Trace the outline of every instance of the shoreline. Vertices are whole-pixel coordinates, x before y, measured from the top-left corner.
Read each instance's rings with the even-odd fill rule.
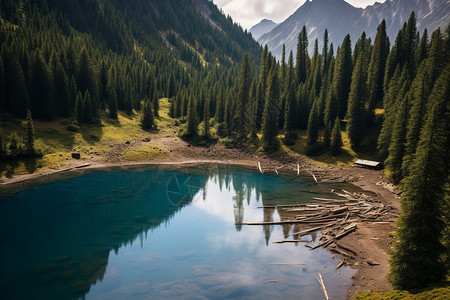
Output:
[[[224,155],[221,159],[194,159],[185,155],[154,160],[122,162],[116,163],[95,160],[79,161],[75,160],[67,161],[71,167],[34,174],[17,175],[12,178],[1,178],[0,188],[6,190],[6,195],[36,184],[40,184],[53,179],[60,175],[64,178],[91,171],[114,168],[157,166],[185,166],[208,165],[224,165],[242,167],[258,172],[258,162],[261,163],[263,173],[276,174],[280,171],[284,174],[297,174],[297,161],[300,167],[300,175],[317,177],[318,182],[330,183],[327,178],[339,178],[337,182],[346,182],[360,188],[366,192],[373,193],[373,198],[385,204],[393,211],[399,211],[399,205],[395,194],[387,189],[381,184],[382,178],[382,172],[354,167],[337,167],[333,165],[327,165],[323,167],[319,167],[311,163],[308,157],[298,157],[294,159],[287,155],[281,158],[274,159],[263,154],[258,157],[245,152],[243,156],[232,159]],[[381,291],[393,290],[387,281],[386,276],[389,270],[387,253],[391,248],[393,240],[389,233],[394,230],[393,224],[380,224],[360,223],[355,231],[339,240],[356,251],[358,259],[351,267],[358,270],[352,278],[352,286],[347,293],[347,299],[353,299],[357,293],[374,290]],[[232,152],[235,150],[225,149],[219,152]],[[374,260],[377,264],[374,265],[367,263]]]

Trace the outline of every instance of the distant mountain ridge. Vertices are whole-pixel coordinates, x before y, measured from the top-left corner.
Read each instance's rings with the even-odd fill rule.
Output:
[[[249,32],[250,32],[255,40],[257,40],[263,35],[269,32],[278,25],[278,24],[272,21],[273,20],[264,19],[259,23],[250,28]]]
[[[307,0],[297,11],[271,31],[261,36],[257,41],[263,45],[267,45],[269,49],[277,58],[281,58],[282,46],[286,43],[286,52],[292,50],[296,53],[297,38],[299,33],[305,24],[309,40],[309,51],[312,52],[314,41],[317,37],[321,48],[324,31],[328,28],[329,39],[334,45],[335,51],[342,42],[346,34],[350,34],[353,46],[364,30],[373,41],[377,27],[384,18],[386,21],[388,34],[392,43],[397,33],[408,19],[412,11],[416,13],[417,28],[421,33],[426,27],[430,33],[440,26],[443,32],[450,22],[450,0],[388,0],[383,3],[377,3],[364,9],[354,7],[343,0]]]

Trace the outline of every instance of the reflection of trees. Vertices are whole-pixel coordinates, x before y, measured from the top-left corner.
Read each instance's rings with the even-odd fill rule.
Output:
[[[92,284],[104,277],[111,249],[117,253],[119,248],[138,240],[142,243],[147,232],[170,220],[176,211],[190,203],[195,195],[205,187],[208,177],[201,174],[188,174],[176,171],[178,185],[169,186],[169,182],[173,181],[173,173],[155,170],[143,172],[106,172],[90,174],[67,181],[46,185],[22,192],[6,203],[2,203],[0,214],[0,237],[14,247],[0,247],[0,263],[2,267],[0,286],[5,293],[5,299],[29,299],[36,298],[32,291],[40,291],[39,297],[47,299],[72,299],[81,297],[89,291]],[[58,289],[54,287],[54,282],[59,282]]]

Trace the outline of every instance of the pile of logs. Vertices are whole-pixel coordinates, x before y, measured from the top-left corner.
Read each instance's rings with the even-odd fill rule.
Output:
[[[293,233],[294,238],[289,240],[284,240],[273,242],[275,243],[300,242],[311,243],[312,241],[301,239],[301,237],[308,235],[314,232],[321,231],[321,236],[318,243],[313,246],[305,245],[313,250],[319,247],[326,248],[333,252],[340,254],[344,260],[337,268],[341,267],[346,262],[352,262],[356,259],[357,253],[339,242],[340,239],[357,229],[358,224],[365,222],[376,223],[387,223],[394,222],[397,216],[395,212],[391,210],[385,204],[376,201],[372,197],[362,194],[351,193],[344,190],[336,191],[332,190],[340,199],[313,198],[313,202],[308,204],[269,206],[261,207],[265,209],[277,209],[281,216],[286,215],[294,215],[296,216],[284,218],[277,222],[266,222],[244,223],[241,225],[269,225],[298,224],[303,225],[308,228],[301,231]]]

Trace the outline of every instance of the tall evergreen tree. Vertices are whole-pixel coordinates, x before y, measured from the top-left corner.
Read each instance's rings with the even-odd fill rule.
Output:
[[[156,129],[157,126],[156,123],[153,111],[152,103],[150,102],[148,98],[145,98],[144,101],[143,109],[143,113],[141,119],[141,125],[142,129],[146,130],[151,129]]]
[[[296,68],[297,84],[305,82],[307,78],[307,74],[308,54],[308,39],[307,35],[306,28],[304,25],[303,27],[300,33],[299,33],[297,46],[296,63]]]
[[[368,109],[371,116],[373,116],[375,108],[381,104],[384,96],[384,91],[383,84],[387,58],[389,54],[389,39],[386,32],[386,23],[384,19],[381,24],[378,26],[371,57],[370,62],[367,81],[369,101]]]
[[[84,104],[83,97],[81,93],[79,91],[76,99],[75,112],[77,121],[81,124],[82,123],[84,123]]]
[[[365,125],[364,122],[364,116],[363,101],[367,98],[367,94],[366,79],[364,75],[363,66],[363,54],[358,59],[355,67],[353,71],[350,95],[349,100],[347,116],[348,121],[347,126],[348,137],[353,148],[357,148],[359,147],[364,134]]]
[[[204,121],[203,128],[203,137],[207,140],[209,140],[211,137],[210,124],[210,99],[208,96],[205,100],[204,114],[203,121]]]
[[[53,111],[52,98],[52,93],[53,89],[52,84],[52,76],[44,59],[39,50],[34,55],[32,61],[29,77],[29,91],[33,114],[37,119],[51,120],[54,115]]]
[[[27,116],[27,120],[26,118],[27,124],[27,128],[26,151],[31,154],[35,153],[36,152],[34,144],[35,140],[35,132],[33,122],[31,115],[31,113],[28,109]]]
[[[93,120],[93,107],[91,97],[89,91],[90,90],[86,90],[83,100],[83,121],[86,123],[91,123]]]
[[[252,80],[251,74],[251,70],[249,54],[247,52],[242,59],[241,67],[238,84],[238,95],[237,99],[235,115],[232,126],[234,131],[236,131],[238,135],[238,138],[245,138],[248,133],[250,128],[249,117],[249,107],[250,109],[249,97]]]
[[[266,100],[264,108],[263,116],[262,133],[262,147],[264,151],[272,151],[277,150],[279,146],[279,142],[277,137],[278,133],[279,100],[280,98],[279,85],[277,73],[276,68],[272,68],[268,78]]]
[[[447,271],[442,259],[445,248],[441,242],[441,235],[444,223],[441,218],[443,212],[441,202],[444,197],[444,190],[445,182],[448,178],[449,164],[449,153],[448,149],[450,110],[449,104],[450,94],[450,70],[448,66],[437,82],[433,90],[430,100],[434,105],[428,116],[420,136],[420,140],[412,166],[411,175],[405,179],[404,190],[401,200],[402,212],[398,220],[396,234],[398,241],[395,245],[393,254],[390,263],[390,269],[389,279],[396,288],[408,290],[422,288],[445,279]]]
[[[344,39],[336,60],[336,68],[333,87],[335,91],[337,105],[340,119],[344,119],[347,109],[347,105],[352,79],[352,75],[353,67],[352,63],[351,44],[350,36],[348,34]]]
[[[25,79],[25,75],[23,71],[19,62],[19,59],[14,51],[15,50],[5,50],[3,55],[3,59],[5,71],[5,92],[6,110],[7,110],[17,117],[26,117],[27,111],[30,107],[29,97],[28,93]]]
[[[187,129],[186,134],[188,138],[193,138],[198,136],[198,129],[199,121],[195,101],[192,95],[191,95],[189,99],[187,117]]]
[[[338,155],[341,151],[342,145],[343,145],[339,119],[338,116],[335,120],[331,135],[330,151],[333,156],[334,156]]]
[[[402,174],[401,170],[403,157],[405,148],[406,131],[407,121],[409,110],[408,108],[410,103],[409,102],[409,94],[404,97],[404,98],[399,105],[395,117],[394,127],[392,129],[391,127],[392,133],[391,141],[389,147],[389,152],[388,157],[385,162],[386,168],[390,170],[391,176],[394,183],[397,184],[402,178]]]
[[[328,43],[329,43],[328,35],[328,31],[326,28],[325,31],[323,41],[322,55],[323,61],[323,72],[325,75],[328,70],[329,62],[330,59],[328,51],[329,51],[329,47]]]
[[[312,145],[313,145],[317,142],[319,130],[319,124],[317,108],[317,100],[316,100],[310,112],[309,119],[308,118],[307,137],[307,144],[311,146]]]

